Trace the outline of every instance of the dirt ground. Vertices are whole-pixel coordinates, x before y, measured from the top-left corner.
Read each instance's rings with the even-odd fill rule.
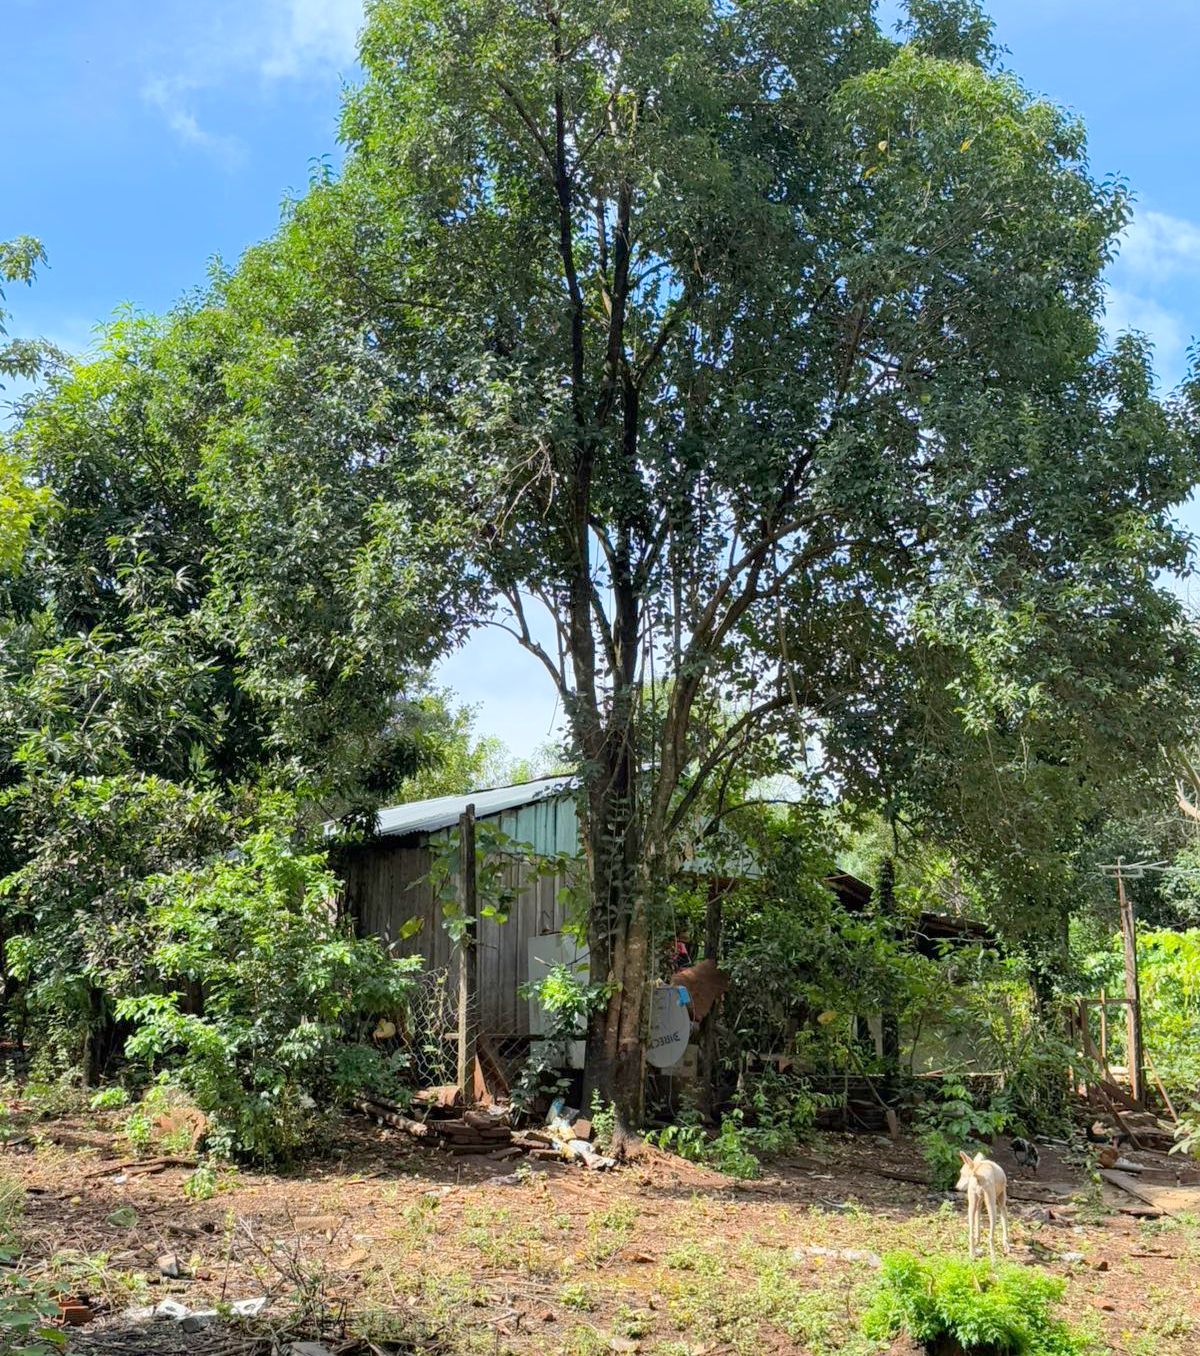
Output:
[[[606,1174],[553,1163],[453,1156],[351,1116],[335,1128],[335,1155],[284,1176],[234,1171],[219,1175],[210,1199],[189,1199],[187,1166],[141,1175],[117,1169],[129,1152],[104,1114],[31,1124],[28,1137],[0,1150],[0,1176],[24,1185],[22,1266],[89,1304],[98,1320],[76,1334],[78,1349],[90,1348],[127,1311],[173,1298],[193,1311],[266,1295],[266,1316],[311,1326],[317,1314],[334,1315],[321,1331],[334,1348],[349,1332],[369,1333],[379,1349],[399,1347],[467,1356],[635,1353],[651,1356],[756,1356],[762,1352],[861,1355],[879,1349],[857,1336],[857,1317],[881,1252],[903,1246],[923,1253],[966,1249],[963,1199],[930,1192],[917,1181],[923,1167],[912,1143],[868,1136],[821,1136],[806,1152],[770,1166],[761,1179],[743,1184],[652,1150],[640,1163]],[[1099,1188],[1048,1150],[1034,1179],[1000,1149],[995,1154],[1010,1172],[1013,1260],[1038,1264],[1066,1278],[1068,1311],[1123,1356],[1178,1356],[1200,1352],[1200,1221],[1176,1208],[1156,1218],[1119,1190]],[[1168,1186],[1179,1165],[1161,1160],[1149,1175]],[[205,1351],[203,1332],[179,1350]],[[118,1350],[139,1350],[132,1328]]]

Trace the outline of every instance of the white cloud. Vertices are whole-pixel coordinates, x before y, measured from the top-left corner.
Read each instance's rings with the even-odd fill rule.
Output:
[[[187,96],[199,87],[196,81],[181,77],[171,79],[161,78],[152,80],[145,85],[142,92],[145,100],[162,113],[169,128],[183,141],[213,155],[228,166],[232,168],[245,160],[245,148],[237,138],[212,133],[203,128],[187,102]]]
[[[201,123],[196,109],[202,95],[234,85],[258,84],[262,89],[283,81],[314,81],[347,71],[355,62],[358,32],[363,21],[363,0],[219,0],[196,9],[178,2],[160,11],[158,71],[142,86],[143,98],[160,112],[178,139],[233,166],[245,159],[245,149],[236,137],[214,133]]]
[[[344,67],[355,60],[358,32],[363,20],[362,0],[278,0],[271,7],[274,16],[269,44],[260,68],[263,75],[269,79],[301,76],[315,67]]]
[[[1181,317],[1152,298],[1115,286],[1108,290],[1105,309],[1105,327],[1111,339],[1124,332],[1135,331],[1146,335],[1154,348],[1154,366],[1160,380],[1169,388],[1175,386],[1185,373],[1187,364],[1186,357],[1190,335]]]
[[[1119,254],[1111,270],[1104,322],[1110,338],[1121,332],[1136,331],[1145,334],[1154,346],[1155,371],[1163,387],[1171,389],[1183,379],[1188,369],[1187,350],[1194,333],[1196,306],[1200,296],[1200,224],[1159,210],[1140,210],[1123,235]]]
[[[1200,276],[1200,225],[1162,212],[1147,211],[1137,214],[1125,234],[1119,257],[1120,271],[1145,282],[1160,283],[1185,275]]]

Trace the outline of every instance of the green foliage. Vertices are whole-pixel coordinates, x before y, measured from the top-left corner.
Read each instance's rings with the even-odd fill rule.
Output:
[[[337,648],[331,670],[369,662],[371,639],[428,652],[474,625],[495,622],[536,658],[561,699],[587,791],[580,804],[589,857],[593,962],[601,973],[639,955],[695,804],[747,755],[787,769],[817,729],[824,766],[853,796],[928,827],[978,870],[1019,929],[1056,934],[1081,828],[1144,793],[1165,748],[1189,732],[1200,684],[1197,643],[1161,576],[1188,556],[1175,511],[1198,479],[1193,385],[1160,402],[1144,340],[1102,341],[1103,271],[1130,216],[1123,187],[1091,177],[1082,125],[996,68],[990,24],[968,0],[920,0],[903,44],[858,0],[637,6],[572,2],[536,13],[516,0],[377,0],[360,45],[364,82],[345,101],[343,169],[320,179],[220,290],[237,342],[222,375],[239,403],[204,472],[237,558],[221,565],[245,642],[269,656],[279,629],[297,646],[312,590],[302,564],[352,599],[353,645]],[[635,1022],[647,976],[619,974],[608,1022]],[[334,578],[303,547],[332,526]],[[641,1084],[640,1069],[619,1069],[624,1103]],[[529,624],[533,605],[547,610],[549,639]]]
[[[50,1324],[58,1315],[58,1309],[47,1287],[24,1276],[17,1269],[16,1238],[24,1201],[24,1189],[16,1182],[0,1172],[0,1274],[4,1279],[0,1291],[0,1351],[7,1356],[50,1356],[65,1347],[65,1334]]]
[[[674,1123],[647,1134],[647,1141],[662,1149],[694,1162],[706,1164],[729,1176],[751,1180],[759,1175],[761,1164],[751,1147],[756,1136],[745,1127],[742,1112],[735,1107],[723,1117],[716,1133],[711,1136],[706,1130],[698,1113],[690,1110],[682,1110]]]
[[[529,759],[514,758],[498,738],[474,734],[475,709],[452,705],[449,694],[434,692],[420,700],[421,711],[428,713],[428,722],[414,726],[413,739],[422,756],[422,766],[393,789],[397,802],[447,795],[464,795],[477,788],[509,785],[571,770],[554,745],[544,745]]]
[[[912,914],[891,918],[871,912],[850,913],[822,881],[833,872],[829,826],[796,816],[790,824],[775,830],[763,852],[763,875],[726,906],[727,936],[721,964],[732,974],[733,990],[724,1007],[735,1051],[781,1050],[801,1054],[810,1065],[823,1069],[849,1066],[864,1059],[851,1033],[852,1015],[887,1010],[911,1031],[918,1031],[932,1013],[945,1014],[952,1004],[967,957],[939,964],[920,955],[912,944]]]
[[[1063,1281],[1030,1267],[1004,1265],[994,1271],[985,1263],[944,1256],[923,1259],[904,1251],[886,1254],[875,1295],[861,1322],[866,1335],[883,1341],[904,1332],[931,1351],[947,1340],[958,1342],[966,1356],[1085,1356],[1095,1350],[1090,1341],[1052,1311],[1065,1290]]]
[[[1142,1006],[1143,1038],[1160,1076],[1168,1088],[1185,1097],[1200,1085],[1200,928],[1182,930],[1138,930],[1138,967]],[[1090,993],[1105,987],[1111,994],[1123,993],[1123,952],[1120,934],[1107,936],[1105,948],[1082,959],[1082,969]],[[1125,1022],[1110,1021],[1109,1030],[1113,1051],[1123,1051],[1126,1037]]]
[[[611,1148],[614,1136],[616,1116],[615,1109],[611,1102],[605,1103],[597,1090],[592,1093],[591,1117],[593,1132],[593,1140],[599,1150],[605,1153]]]
[[[588,1016],[608,995],[606,985],[590,982],[577,968],[567,964],[550,966],[543,978],[521,986],[521,996],[536,1001],[549,1019],[548,1027],[541,1040],[534,1043],[512,1088],[512,1099],[518,1110],[529,1111],[539,1099],[556,1096],[564,1092],[569,1082],[563,1071],[568,1067],[570,1046],[585,1035]]]
[[[0,432],[0,576],[15,569],[20,564],[33,524],[49,505],[51,497],[46,487],[30,483],[28,464],[11,446],[6,436]],[[28,341],[7,340],[4,284],[15,282],[32,283],[38,263],[46,261],[39,241],[27,236],[0,243],[0,378],[15,376],[33,377],[40,367],[41,347]]]
[[[66,1334],[52,1323],[59,1311],[46,1285],[5,1269],[5,1285],[0,1291],[0,1350],[7,1356],[52,1356],[66,1346]],[[15,1264],[15,1259],[10,1251],[0,1246],[0,1267]]]
[[[761,1164],[751,1147],[756,1137],[745,1128],[742,1113],[735,1107],[722,1117],[717,1133],[707,1144],[703,1155],[704,1160],[726,1175],[742,1179],[750,1179],[759,1176]]]
[[[343,169],[317,178],[272,237],[163,320],[118,316],[93,362],[56,369],[0,452],[0,506],[17,529],[0,598],[0,904],[22,1008],[55,1062],[104,1065],[117,1004],[134,1003],[145,1028],[192,1025],[142,941],[164,931],[151,878],[200,879],[231,844],[249,786],[310,786],[330,813],[366,827],[382,795],[423,773],[420,699],[428,667],[477,624],[496,623],[536,658],[561,700],[582,778],[592,964],[615,982],[604,1022],[637,1022],[650,967],[624,974],[625,957],[643,957],[696,811],[715,788],[719,820],[738,764],[789,771],[818,730],[823,772],[859,802],[935,837],[1037,958],[1043,989],[1053,983],[1086,832],[1163,786],[1164,750],[1191,739],[1200,687],[1200,644],[1162,577],[1188,558],[1176,511],[1200,478],[1195,382],[1161,401],[1144,339],[1102,340],[1103,271],[1130,216],[1123,186],[1091,177],[1082,125],[997,68],[991,25],[971,0],[912,0],[905,42],[894,41],[862,0],[633,6],[577,0],[536,12],[517,0],[374,0],[361,41],[362,86],[346,95]],[[918,963],[875,921],[797,916],[760,899],[761,926],[737,939],[740,1039],[783,1031],[802,1002],[842,1018],[883,1005],[917,1019],[945,1002],[945,975]],[[622,1115],[638,1110],[640,1051],[616,1062]],[[40,252],[26,239],[0,249],[4,277],[27,280]],[[21,503],[34,483],[54,496],[55,511],[32,519]],[[479,751],[446,740],[461,781]],[[510,887],[497,878],[487,907],[502,916]],[[536,602],[550,618],[546,643],[526,613]],[[848,1020],[805,1031],[844,1042]],[[30,350],[7,346],[0,362],[28,364]]]
[[[125,1108],[129,1102],[129,1093],[124,1087],[117,1085],[102,1089],[90,1098],[88,1104],[91,1110],[108,1110]]]
[[[117,1016],[136,1024],[128,1053],[152,1063],[168,1062],[175,1078],[210,1118],[209,1145],[217,1151],[267,1161],[287,1157],[311,1141],[318,1127],[311,1112],[361,1088],[390,1089],[399,1071],[367,1042],[379,1017],[401,1018],[415,962],[390,960],[376,939],[356,939],[336,913],[337,884],[321,854],[296,850],[285,804],[244,840],[235,858],[154,880],[147,921],[153,940],[150,965],[163,988],[120,1000]],[[200,985],[203,1004],[191,1003],[183,986]]]
[[[811,1135],[815,1126],[818,1110],[837,1099],[815,1094],[805,1079],[797,1076],[786,1076],[769,1066],[744,1079],[743,1086],[735,1096],[735,1106],[742,1118],[742,1138],[757,1152],[770,1155],[786,1154]]]
[[[951,1190],[954,1186],[960,1170],[959,1151],[975,1152],[988,1147],[994,1137],[1004,1131],[1009,1121],[1009,1109],[999,1102],[988,1108],[979,1108],[970,1089],[963,1083],[952,1078],[941,1079],[931,1098],[920,1107],[917,1115],[918,1137],[922,1153],[931,1174],[931,1186],[938,1190]]]
[[[221,488],[205,475],[207,453],[226,436],[242,392],[239,364],[256,341],[248,331],[236,342],[233,312],[194,298],[161,319],[122,313],[104,329],[94,361],[55,363],[0,449],[0,468],[15,464],[55,497],[55,511],[38,518],[17,572],[0,581],[0,921],[13,964],[4,997],[9,1017],[25,1026],[41,1069],[83,1068],[93,1081],[119,1053],[113,1022],[115,1003],[137,991],[146,970],[145,881],[155,875],[200,867],[232,844],[233,827],[264,784],[311,790],[305,814],[371,817],[379,801],[447,751],[450,712],[423,689],[425,657],[405,648],[406,638],[363,635],[349,576],[368,525],[336,519],[315,493],[304,495],[312,516],[285,544],[275,533],[258,559],[267,575],[238,592],[247,544],[227,534]],[[270,593],[272,620],[256,609]]]
[[[154,1138],[154,1108],[143,1102],[132,1109],[122,1122],[122,1132],[136,1154],[143,1155],[150,1149]]]
[[[184,1182],[183,1191],[186,1198],[193,1201],[207,1201],[215,1195],[218,1188],[216,1171],[210,1163],[200,1163]]]
[[[523,889],[542,878],[557,877],[566,881],[561,890],[568,892],[579,871],[578,857],[571,853],[538,853],[531,844],[518,842],[493,820],[477,820],[474,827],[475,845],[476,895],[480,915],[503,923],[507,921],[511,907]],[[431,864],[428,879],[442,909],[444,926],[455,942],[461,941],[469,924],[462,912],[459,880],[462,864],[461,833],[456,829],[430,842]]]

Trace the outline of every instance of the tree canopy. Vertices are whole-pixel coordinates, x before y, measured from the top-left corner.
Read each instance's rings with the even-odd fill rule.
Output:
[[[393,561],[454,541],[455,618],[503,627],[540,658],[561,699],[586,777],[585,815],[593,873],[591,953],[614,998],[593,1026],[592,1067],[635,1110],[651,900],[672,868],[674,835],[706,782],[748,746],[768,742],[783,765],[817,736],[829,771],[860,796],[914,806],[976,841],[980,857],[1029,881],[1126,772],[1146,770],[1192,719],[1196,647],[1159,572],[1184,565],[1187,541],[1172,515],[1197,478],[1192,391],[1159,401],[1144,341],[1101,342],[1102,274],[1130,212],[1123,187],[1089,173],[1082,125],[994,66],[989,25],[970,4],[914,4],[906,40],[891,40],[859,1],[526,6],[513,0],[375,0],[361,42],[366,81],[346,99],[342,175],[314,185],[280,233],[247,260],[236,285],[318,309],[351,335],[389,393],[368,434],[380,472],[371,551]],[[288,474],[287,455],[261,457],[250,472],[236,448],[216,460],[233,479]],[[260,531],[280,516],[275,497],[237,507]]]

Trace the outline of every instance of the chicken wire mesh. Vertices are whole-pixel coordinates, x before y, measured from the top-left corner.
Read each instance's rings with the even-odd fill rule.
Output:
[[[409,1019],[405,1030],[398,1034],[397,1043],[406,1054],[414,1087],[432,1087],[454,1083],[457,1075],[458,993],[457,976],[447,967],[420,972],[409,998]]]

